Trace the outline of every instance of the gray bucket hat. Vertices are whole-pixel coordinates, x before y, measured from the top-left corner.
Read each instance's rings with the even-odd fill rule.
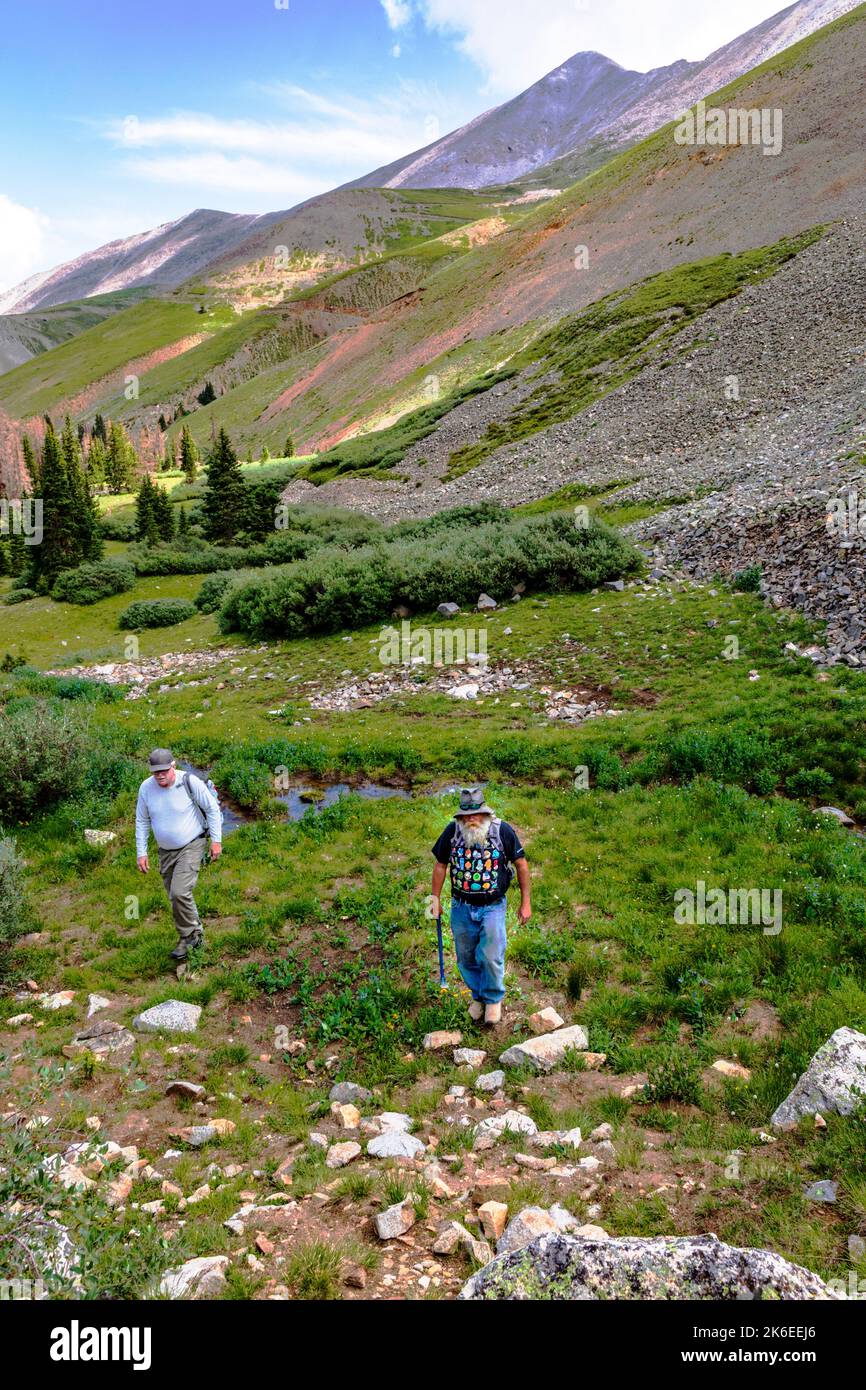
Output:
[[[169,749],[159,748],[152,751],[149,757],[149,764],[151,772],[164,771],[169,770],[175,761],[172,753]]]
[[[483,814],[495,816],[495,811],[487,803],[482,787],[475,786],[461,789],[459,809],[455,813],[455,818],[472,815]]]

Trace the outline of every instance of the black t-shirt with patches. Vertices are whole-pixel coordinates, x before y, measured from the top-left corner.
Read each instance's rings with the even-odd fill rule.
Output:
[[[505,896],[510,880],[509,864],[525,857],[525,852],[513,827],[504,821],[500,823],[501,853],[496,851],[489,836],[486,846],[467,851],[464,868],[458,870],[457,880],[452,869],[452,897],[472,905],[488,904]],[[432,852],[439,864],[450,865],[456,822],[452,820],[433,846]],[[489,891],[472,891],[477,885],[494,883],[498,891],[497,898],[492,897]]]

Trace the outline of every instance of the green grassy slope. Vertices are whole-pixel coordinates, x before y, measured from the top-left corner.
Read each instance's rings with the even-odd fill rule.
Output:
[[[0,377],[0,404],[14,417],[21,419],[50,410],[62,399],[72,396],[111,373],[120,371],[134,360],[196,333],[211,333],[229,325],[234,317],[231,310],[220,306],[200,315],[194,305],[148,300],[89,329],[71,341]]]
[[[0,374],[22,364],[30,358],[60,345],[106,319],[150,296],[152,292],[146,288],[119,291],[52,307],[19,314],[0,315]]]
[[[328,1088],[342,1078],[380,1089],[364,1113],[409,1112],[423,1140],[436,1139],[453,1197],[418,1189],[431,1221],[418,1221],[411,1260],[422,1258],[442,1221],[466,1218],[468,1193],[483,1172],[497,1173],[510,1209],[556,1201],[615,1236],[714,1233],[735,1245],[768,1247],[826,1276],[848,1277],[847,1233],[863,1227],[866,1138],[862,1115],[827,1115],[824,1131],[808,1121],[764,1146],[759,1134],[818,1046],[838,1027],[866,1028],[861,885],[866,862],[862,839],[812,815],[814,796],[790,788],[805,773],[839,804],[866,815],[862,759],[866,677],[842,668],[822,683],[809,663],[785,658],[784,643],[810,635],[802,620],[765,609],[756,596],[664,585],[656,591],[530,598],[484,617],[492,660],[529,663],[528,687],[461,707],[425,688],[432,672],[418,671],[414,689],[367,709],[329,714],[306,699],[377,667],[378,630],[233,652],[197,686],[175,670],[140,700],[92,705],[88,723],[115,770],[110,788],[98,774],[78,796],[15,830],[42,935],[10,957],[13,983],[76,991],[70,1006],[6,1031],[22,1006],[11,991],[0,1003],[2,1044],[20,1054],[4,1098],[49,1118],[3,1155],[10,1186],[23,1199],[40,1152],[88,1136],[87,1116],[102,1116],[102,1138],[130,1130],[151,1162],[179,1142],[170,1132],[188,1121],[163,1094],[178,1073],[205,1084],[235,1128],[202,1151],[188,1149],[170,1173],[186,1195],[206,1181],[210,1162],[239,1164],[181,1225],[171,1198],[154,1217],[140,1204],[161,1197],[159,1184],[140,1177],[126,1211],[102,1214],[98,1189],[82,1200],[56,1186],[50,1201],[89,1253],[87,1287],[94,1296],[135,1297],[160,1270],[194,1255],[229,1254],[232,1297],[265,1298],[275,1276],[296,1285],[281,1231],[257,1274],[240,1283],[250,1239],[224,1229],[255,1169],[257,1201],[284,1192],[276,1167],[292,1159],[292,1192],[320,1257],[348,1255],[369,1265],[368,1295],[379,1290],[378,1242],[359,1225],[395,1198],[395,1171],[360,1156],[342,1183],[307,1138],[313,1130],[344,1139],[328,1109]],[[444,786],[489,776],[488,797],[523,837],[532,873],[534,917],[521,926],[509,900],[505,1027],[485,1034],[470,1024],[449,944],[447,992],[437,987],[435,926],[426,916],[431,844],[454,807]],[[584,1177],[520,1170],[524,1136],[506,1136],[473,1157],[442,1098],[452,1082],[474,1080],[420,1044],[426,1030],[459,1026],[466,1045],[484,1047],[492,1067],[535,1009],[549,1004],[584,1029],[604,1065],[587,1071],[576,1058],[548,1077],[506,1068],[505,1096],[545,1130],[611,1124],[614,1153],[589,1195]],[[249,821],[227,839],[222,863],[203,872],[197,893],[208,942],[182,981],[167,970],[174,929],[157,879],[138,876],[129,834],[145,751],[157,741],[214,773],[223,794],[240,802]],[[141,1038],[124,1071],[61,1051],[83,1024],[89,990],[109,995],[118,1022],[169,996],[203,1006],[191,1059],[168,1053],[176,1038]],[[698,882],[781,890],[783,931],[768,937],[758,924],[687,926],[674,921],[675,893]],[[85,654],[120,660],[111,600],[61,621],[23,611],[23,641],[44,664]],[[386,777],[415,792],[410,801],[348,799],[293,826],[270,800],[275,765],[290,767],[297,787]],[[545,719],[543,690],[577,684],[601,689],[622,713],[572,728]],[[218,642],[208,618],[169,632],[144,634],[145,656]],[[838,1202],[818,1207],[803,1195],[817,1178],[840,1179]],[[0,703],[32,699],[25,678],[0,675]],[[727,1081],[710,1070],[716,1058],[735,1059],[751,1076]],[[112,829],[118,838],[104,849],[83,844],[83,826]],[[274,1042],[276,1022],[306,1044],[296,1059]],[[450,1297],[469,1271],[449,1259],[440,1294]],[[741,659],[723,659],[725,632],[739,633]],[[590,789],[574,791],[575,767],[591,769]],[[80,617],[95,626],[75,647]],[[137,921],[122,916],[128,902],[140,904]]]

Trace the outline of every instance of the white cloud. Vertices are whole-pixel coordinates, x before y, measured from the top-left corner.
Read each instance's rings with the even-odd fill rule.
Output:
[[[399,43],[395,43],[392,47],[391,51],[391,55],[396,59],[400,57],[401,53],[401,46]]]
[[[412,8],[410,0],[380,0],[390,28],[396,30],[409,24],[412,16]]]
[[[43,267],[45,255],[45,236],[48,226],[48,219],[38,211],[14,202],[6,195],[0,193],[0,290],[11,288]]]
[[[181,112],[156,118],[112,123],[108,136],[119,146],[127,151],[169,148],[207,151],[211,153],[270,156],[318,166],[372,159],[376,163],[393,156],[394,132],[374,120],[372,112],[355,116],[335,108],[329,113],[325,104],[320,103],[327,118],[317,124],[302,121],[264,122],[245,120],[226,120],[203,113]]]
[[[428,130],[444,100],[434,85],[400,80],[374,103],[343,97],[337,100],[289,83],[271,83],[258,88],[286,113],[272,120],[223,119],[204,112],[176,111],[147,118],[130,116],[111,121],[101,132],[124,154],[123,171],[139,179],[194,189],[196,195],[260,194],[259,211],[275,194],[282,206],[307,198],[388,163],[429,142]]]
[[[726,0],[724,5],[683,6],[680,0],[606,0],[602,6],[586,0],[545,0],[528,15],[524,0],[455,0],[417,0],[426,26],[453,38],[458,50],[474,62],[486,76],[488,91],[506,95],[517,94],[576,53],[588,50],[599,51],[627,68],[644,71],[681,59],[698,60],[778,11],[781,0]]]
[[[170,185],[232,193],[277,196],[280,206],[289,207],[322,192],[322,180],[312,171],[305,175],[294,166],[269,162],[251,157],[230,158],[217,151],[206,151],[201,153],[159,156],[129,160],[125,166],[127,171],[137,177],[162,185]]]

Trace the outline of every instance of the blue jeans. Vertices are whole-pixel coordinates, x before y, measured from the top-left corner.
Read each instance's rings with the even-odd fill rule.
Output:
[[[452,898],[450,919],[458,966],[462,977],[476,1001],[487,1003],[500,1003],[505,995],[504,980],[506,945],[506,902],[504,898],[497,903],[474,906]]]

